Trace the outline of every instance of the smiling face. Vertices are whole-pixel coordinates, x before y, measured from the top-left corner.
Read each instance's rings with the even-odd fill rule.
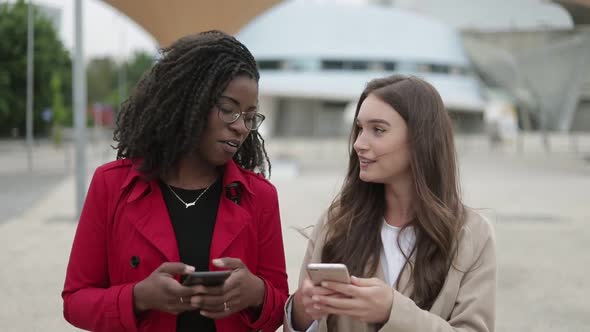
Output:
[[[401,176],[407,176],[410,171],[410,154],[408,140],[408,129],[406,123],[397,111],[371,93],[362,103],[356,121],[358,133],[353,147],[359,159],[360,167],[360,172],[359,176],[362,181],[378,183],[389,183]]]
[[[237,109],[242,112],[255,112],[258,104],[258,85],[256,81],[246,76],[239,76],[231,81],[221,95],[216,104],[212,109],[209,114],[206,127],[199,143],[198,155],[200,159],[206,163],[216,167],[221,166],[228,162],[234,155],[251,131],[245,127],[244,118],[249,115],[241,115],[239,119],[232,123],[227,123],[222,120],[218,113],[233,109]]]

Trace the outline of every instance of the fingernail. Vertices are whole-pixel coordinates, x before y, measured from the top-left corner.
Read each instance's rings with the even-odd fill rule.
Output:
[[[319,296],[315,295],[313,297],[312,295],[312,300],[315,301],[319,301],[320,297],[319,299]]]
[[[328,287],[329,283],[328,285],[328,282],[323,281],[322,283],[321,281],[321,286],[324,287]]]
[[[320,310],[320,306],[316,304],[313,305],[314,309],[319,310]]]
[[[214,265],[221,266],[223,266],[223,261],[220,259],[215,259],[212,261]]]
[[[185,265],[185,273],[191,273],[195,271],[195,267],[189,265]]]

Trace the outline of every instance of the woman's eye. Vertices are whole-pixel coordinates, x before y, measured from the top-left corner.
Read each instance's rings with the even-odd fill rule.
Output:
[[[380,134],[384,133],[385,131],[384,129],[376,127],[377,128],[374,128],[375,133]]]

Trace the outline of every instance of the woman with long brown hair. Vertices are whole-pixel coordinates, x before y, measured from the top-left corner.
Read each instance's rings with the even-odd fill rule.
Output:
[[[301,273],[299,290],[287,301],[285,330],[308,331],[490,331],[494,331],[496,278],[495,243],[492,229],[488,222],[461,202],[451,120],[437,91],[428,83],[418,78],[396,75],[371,81],[362,93],[358,102],[352,131],[349,167],[342,189],[314,229],[309,242]],[[316,285],[311,282],[305,268],[309,263],[344,263],[352,276],[350,284],[329,281]]]

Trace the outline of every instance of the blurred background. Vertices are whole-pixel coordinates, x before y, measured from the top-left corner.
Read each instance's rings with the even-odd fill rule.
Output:
[[[295,290],[306,241],[294,228],[313,225],[338,191],[347,166],[348,137],[358,96],[370,79],[398,73],[420,76],[436,86],[454,123],[464,201],[490,219],[497,234],[499,267],[497,331],[590,331],[590,295],[588,246],[590,231],[590,0],[261,0],[251,1],[229,0],[62,0],[0,1],[0,265],[0,331],[75,331],[62,317],[60,292],[78,215],[91,174],[97,166],[116,157],[111,146],[115,115],[142,75],[159,58],[159,50],[183,35],[216,28],[233,34],[253,52],[261,70],[260,111],[268,117],[261,129],[273,165],[271,181],[278,187],[291,292]]]

